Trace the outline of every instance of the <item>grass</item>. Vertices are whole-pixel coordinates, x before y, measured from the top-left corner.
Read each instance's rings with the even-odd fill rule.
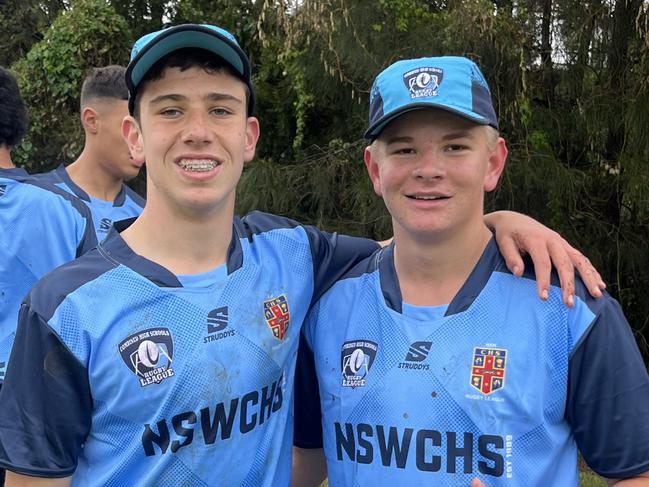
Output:
[[[597,475],[591,472],[582,471],[580,474],[580,487],[606,487],[607,485],[603,479]]]

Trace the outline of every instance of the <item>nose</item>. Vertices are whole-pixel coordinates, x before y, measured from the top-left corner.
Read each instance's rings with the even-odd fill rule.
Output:
[[[420,158],[413,170],[413,177],[418,179],[431,180],[442,178],[444,176],[445,170],[442,158],[433,149],[422,152]]]
[[[212,135],[207,118],[209,114],[196,111],[197,112],[191,112],[187,114],[187,124],[183,136],[183,140],[185,143],[203,145],[212,142]]]

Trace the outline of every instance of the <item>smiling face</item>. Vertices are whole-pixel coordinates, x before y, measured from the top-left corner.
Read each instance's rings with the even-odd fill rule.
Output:
[[[175,67],[164,69],[161,78],[148,81],[138,92],[138,121],[128,116],[123,125],[123,133],[128,142],[133,158],[137,161],[147,161],[147,206],[162,204],[173,210],[195,215],[216,210],[233,212],[236,186],[240,178],[244,162],[253,158],[260,128],[255,117],[247,117],[245,85],[236,77],[223,71],[207,71],[200,67],[191,67],[185,70]]]
[[[446,238],[461,234],[473,225],[483,225],[484,192],[494,190],[504,166],[507,151],[503,138],[491,137],[489,129],[442,110],[425,109],[406,112],[385,128],[379,137],[365,152],[365,162],[376,193],[382,197],[392,217],[395,237],[401,236],[418,240]]]

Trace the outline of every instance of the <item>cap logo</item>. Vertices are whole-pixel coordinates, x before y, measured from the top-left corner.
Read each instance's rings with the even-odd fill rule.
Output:
[[[439,68],[427,67],[422,67],[406,72],[403,76],[404,83],[410,92],[410,97],[413,99],[423,97],[437,96],[437,92],[442,81],[443,75],[443,70]]]

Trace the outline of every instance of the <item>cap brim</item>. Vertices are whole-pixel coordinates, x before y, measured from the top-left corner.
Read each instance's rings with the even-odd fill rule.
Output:
[[[464,111],[460,109],[455,109],[445,104],[437,104],[430,101],[425,103],[416,103],[401,107],[401,108],[385,115],[378,120],[365,131],[364,138],[371,140],[375,140],[385,128],[389,124],[402,115],[408,112],[424,109],[440,109],[459,116],[481,125],[489,125],[494,126],[487,119],[473,113]],[[498,129],[497,125],[495,128]]]
[[[127,68],[126,75],[126,82],[130,93],[135,93],[139,85],[146,74],[156,62],[166,55],[177,50],[185,48],[198,48],[212,52],[225,60],[252,90],[250,79],[250,65],[247,57],[241,48],[225,36],[210,28],[198,25],[182,25],[167,29],[152,40],[132,59]],[[129,100],[129,109],[132,113],[131,103]]]

